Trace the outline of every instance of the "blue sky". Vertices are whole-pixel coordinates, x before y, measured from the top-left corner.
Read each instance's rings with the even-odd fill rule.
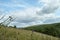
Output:
[[[0,16],[5,15],[6,15],[4,19],[0,20],[0,22],[5,19],[9,16],[11,15],[17,18],[16,19],[16,20],[11,23],[10,25],[16,25],[18,27],[24,27],[28,26],[41,24],[52,23],[60,22],[60,0],[0,0]]]

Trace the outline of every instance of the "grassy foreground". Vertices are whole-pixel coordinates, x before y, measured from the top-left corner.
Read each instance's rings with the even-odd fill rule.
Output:
[[[41,33],[33,32],[33,33],[32,35],[32,31],[25,30],[21,29],[11,28],[0,26],[0,40],[60,40],[59,38],[54,37],[46,35]]]

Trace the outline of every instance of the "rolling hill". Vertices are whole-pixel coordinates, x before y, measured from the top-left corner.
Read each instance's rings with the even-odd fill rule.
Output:
[[[60,23],[55,23],[51,24],[46,24],[40,25],[30,26],[23,29],[29,30],[32,30],[38,32],[50,35],[57,37],[59,37],[60,39]]]
[[[0,26],[0,40],[60,40],[59,38],[47,35],[41,33],[29,31],[29,30],[20,29],[9,27],[4,26]]]

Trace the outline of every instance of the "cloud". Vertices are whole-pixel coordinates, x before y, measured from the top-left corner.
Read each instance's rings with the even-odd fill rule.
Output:
[[[36,8],[32,7],[34,8],[28,8],[24,10],[11,12],[11,14],[7,14],[7,15],[11,15],[17,18],[16,19],[16,20],[11,23],[10,25],[15,25],[19,27],[24,27],[34,25],[42,24],[47,23],[45,22],[50,23],[57,22],[58,21],[57,18],[58,18],[55,14],[51,13],[50,14],[46,14],[42,16],[36,14],[36,11],[39,11],[41,9],[34,7]],[[7,16],[6,17],[7,19]],[[56,18],[56,21],[55,20]],[[47,22],[47,21],[48,21],[49,22]]]
[[[29,22],[34,21],[36,16],[37,16],[36,13],[37,10],[38,12],[39,8],[33,8],[35,7],[32,8],[28,8],[24,10],[20,11],[15,11],[11,14],[17,17],[17,18],[21,20],[18,21],[23,22]]]
[[[54,16],[57,18],[50,18],[45,20],[45,21],[43,22],[48,24],[49,23],[53,23],[60,22],[60,17],[58,17]]]
[[[38,15],[41,15],[53,13],[60,7],[60,0],[38,0],[43,3],[44,3],[44,5],[40,11],[39,10]]]
[[[15,21],[17,21],[12,23],[14,26],[14,24],[21,27],[22,25],[23,27],[25,26],[34,25],[47,23],[45,21],[49,19],[52,19],[53,22],[53,19],[56,19],[56,15],[52,13],[43,15],[44,16],[41,16],[35,13],[41,9],[36,7],[35,7],[31,7],[24,10],[11,12],[13,13],[10,14],[16,17],[17,17]],[[50,23],[50,22],[49,21],[49,23]]]
[[[15,21],[12,22],[10,25],[15,25],[19,27],[30,26],[30,25],[38,25],[38,24],[44,24],[44,23],[53,23],[53,22],[58,22],[60,20],[60,16],[59,17],[58,16],[57,17],[55,13],[57,9],[60,7],[60,0],[38,0],[38,3],[37,4],[39,3],[41,5],[41,7],[40,6],[34,6],[33,5],[22,0],[19,1],[19,0],[11,0],[11,2],[7,2],[7,3],[0,3],[0,5],[4,6],[4,8],[3,9],[0,9],[1,12],[2,14],[2,12],[5,13],[6,16],[5,16],[5,18],[1,20],[4,20],[8,18],[8,16],[12,15],[14,19],[15,16],[16,18]],[[8,10],[11,10],[10,12],[6,11],[6,9],[4,9],[5,7],[9,7],[7,8]],[[21,9],[21,8],[20,9],[18,8],[18,9],[16,7],[21,7],[25,9]],[[8,9],[8,8],[11,8],[11,9]],[[15,10],[12,10],[12,8]],[[31,2],[32,0],[30,2]],[[36,2],[36,1],[35,1]],[[8,3],[8,4],[7,4]],[[41,4],[40,3],[41,3]],[[1,7],[0,7],[1,8]],[[14,8],[15,8],[15,9]],[[17,10],[16,9],[17,9]],[[19,9],[19,10],[18,9]]]

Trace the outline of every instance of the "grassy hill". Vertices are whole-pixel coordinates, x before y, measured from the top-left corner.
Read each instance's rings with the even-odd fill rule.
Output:
[[[24,29],[29,30],[34,30],[34,31],[46,34],[51,35],[57,37],[59,37],[60,39],[60,23],[53,23],[55,24],[50,24],[38,25],[27,27]]]
[[[14,28],[4,26],[0,26],[0,40],[60,40],[60,39],[55,37],[43,34],[42,33],[34,32],[27,30]]]

